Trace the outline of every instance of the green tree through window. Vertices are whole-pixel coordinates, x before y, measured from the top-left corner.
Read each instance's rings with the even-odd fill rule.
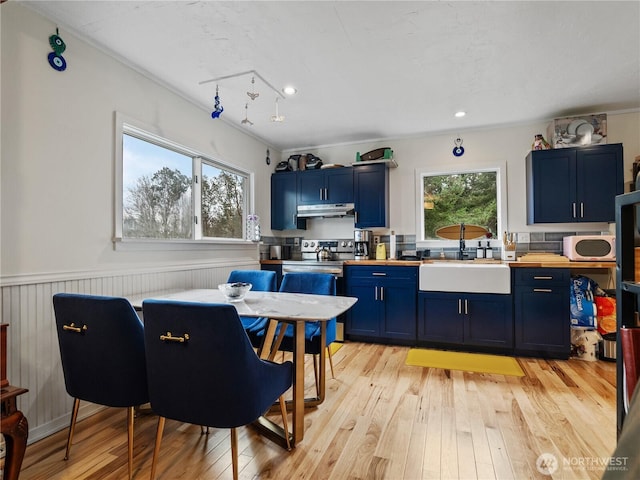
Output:
[[[173,144],[162,145],[161,139],[149,139],[123,133],[122,200],[122,238],[155,239],[188,239],[211,238],[242,239],[244,235],[243,227],[247,201],[248,175],[218,164],[188,151],[181,151]],[[194,203],[194,196],[201,200]],[[199,178],[203,181],[193,181]]]
[[[439,175],[423,175],[424,239],[437,239],[436,230],[442,227],[463,223],[477,225],[484,227],[495,237],[497,233],[498,223],[497,192],[497,172],[474,172]]]

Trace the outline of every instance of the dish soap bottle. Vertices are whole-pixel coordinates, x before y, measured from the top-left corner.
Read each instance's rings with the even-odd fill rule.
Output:
[[[493,258],[493,251],[489,241],[487,241],[487,245],[485,251],[485,258]]]

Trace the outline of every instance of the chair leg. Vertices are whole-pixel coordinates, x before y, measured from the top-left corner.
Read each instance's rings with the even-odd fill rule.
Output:
[[[133,453],[134,431],[134,424],[135,408],[136,407],[132,406],[127,409],[128,411],[127,420],[128,428],[127,426],[128,434],[128,466],[129,480],[131,480],[133,476]]]
[[[150,480],[155,480],[156,465],[161,443],[165,421],[165,417],[159,416],[158,420],[155,444],[153,455],[152,464],[151,469]]]
[[[271,348],[271,351],[269,355],[268,360],[273,361],[277,352],[278,351],[283,340],[285,335],[286,329],[286,325],[281,325],[281,328],[276,339]]]
[[[285,435],[287,450],[290,451],[291,449],[289,434],[287,415],[286,403],[283,394],[279,398],[280,408],[283,421],[283,428]]]
[[[318,359],[319,355],[313,355],[314,375],[315,375],[316,391],[318,398],[320,395],[320,385],[318,373],[318,368],[325,368],[325,365],[319,365]],[[331,351],[329,347],[325,347],[328,349],[326,351],[328,356],[332,375],[332,378],[335,379]]]
[[[236,428],[231,428],[231,439],[232,461],[233,479],[238,480],[238,455],[237,436],[237,432]]]
[[[68,436],[65,455],[64,460],[68,460],[74,432],[78,412],[80,403],[80,399],[76,398],[75,397],[74,401],[70,423]]]
[[[335,379],[333,364],[332,357],[331,349],[328,345],[326,350],[330,365],[332,377],[332,379]]]
[[[315,383],[316,389],[316,393],[319,398],[320,394],[320,389],[318,371],[318,355],[313,354],[315,355],[312,355],[314,371]]]

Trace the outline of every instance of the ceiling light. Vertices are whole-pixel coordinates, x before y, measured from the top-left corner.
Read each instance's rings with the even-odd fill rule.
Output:
[[[297,89],[295,87],[291,86],[285,86],[282,91],[287,95],[293,95],[297,93]]]
[[[461,118],[465,116],[466,114],[467,113],[463,111],[459,111],[455,113],[455,117],[457,118]]]

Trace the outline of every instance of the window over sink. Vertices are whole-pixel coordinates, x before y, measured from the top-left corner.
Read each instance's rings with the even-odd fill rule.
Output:
[[[483,227],[489,231],[491,246],[501,246],[500,232],[507,230],[506,223],[507,214],[506,191],[506,165],[458,165],[454,166],[440,166],[416,170],[417,213],[416,224],[416,243],[421,248],[442,248],[458,246],[456,241],[439,238],[436,233],[440,228],[461,223]]]

